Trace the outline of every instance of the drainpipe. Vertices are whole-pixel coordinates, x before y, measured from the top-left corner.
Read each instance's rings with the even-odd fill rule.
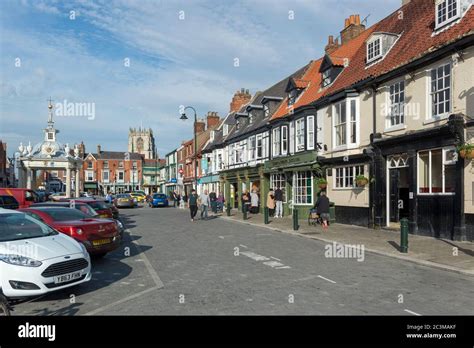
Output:
[[[374,140],[377,129],[376,124],[376,94],[377,90],[375,85],[372,85],[371,90],[373,95],[372,98],[372,119],[373,125],[372,136],[370,137],[371,145],[373,151],[371,157],[372,162],[371,167],[371,174],[370,183],[369,190],[370,188],[369,195],[370,217],[371,221],[368,223],[374,228],[376,228],[376,198],[375,200],[376,194],[376,189],[377,181],[371,180],[376,178],[376,156]]]

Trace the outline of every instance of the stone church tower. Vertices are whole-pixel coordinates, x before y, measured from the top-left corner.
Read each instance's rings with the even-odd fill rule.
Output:
[[[145,159],[156,159],[155,144],[155,140],[151,128],[145,129],[140,127],[139,129],[131,128],[129,129],[128,148],[128,152],[138,153],[143,154]]]

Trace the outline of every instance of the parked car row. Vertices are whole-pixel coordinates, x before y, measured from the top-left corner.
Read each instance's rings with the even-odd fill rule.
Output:
[[[120,246],[125,228],[119,218],[118,208],[102,199],[82,198],[48,202],[23,201],[21,205],[14,195],[0,193],[0,254],[0,315],[8,315],[9,307],[5,300],[43,295],[47,293],[83,283],[91,280],[91,257],[102,257]]]

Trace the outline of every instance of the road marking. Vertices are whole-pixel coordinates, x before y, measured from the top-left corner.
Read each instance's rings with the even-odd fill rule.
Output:
[[[276,267],[276,269],[288,269],[292,267],[289,266],[284,266],[280,267]]]
[[[280,261],[282,260],[277,258],[276,258],[272,256],[269,257],[275,260]]]
[[[320,275],[318,275],[318,277],[332,283],[337,283],[335,281],[331,280]]]
[[[145,253],[141,250],[139,242],[135,240],[131,242],[135,247],[136,248],[138,253],[141,253],[142,258],[140,261],[144,262],[145,265],[151,277],[156,285],[157,288],[159,289],[165,286],[154,269]],[[126,231],[131,234],[129,230],[127,229]]]
[[[98,308],[83,315],[88,315],[88,316],[92,315],[96,315],[98,313],[123,303],[141,296],[147,293],[158,289],[159,288],[155,286],[155,287],[150,288],[140,292],[121,299],[117,301],[104,306]]]
[[[219,236],[220,239],[224,239],[224,236]]]
[[[423,316],[420,314],[407,309],[404,309],[404,311],[405,311],[416,316]]]
[[[256,261],[267,261],[270,259],[266,257],[255,253],[250,251],[245,251],[247,252],[241,252],[240,254],[244,255]]]
[[[276,261],[266,261],[268,262],[264,262],[264,264],[269,266],[273,268],[278,267],[284,266],[285,265],[281,263]]]
[[[248,247],[242,244],[239,245],[244,248],[248,248]]]

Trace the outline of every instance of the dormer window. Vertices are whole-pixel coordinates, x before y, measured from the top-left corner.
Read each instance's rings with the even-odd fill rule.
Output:
[[[325,87],[331,84],[331,68],[328,69],[322,72],[322,86]]]
[[[223,136],[227,136],[228,134],[228,124],[224,124],[223,129]]]
[[[264,117],[268,117],[270,113],[269,107],[266,103],[263,107],[264,113]]]
[[[460,0],[437,0],[436,3],[436,29],[437,29],[451,22],[460,17]]]
[[[248,115],[249,119],[249,124],[252,124],[254,120],[254,117],[252,113],[249,113],[249,117]]]
[[[381,43],[381,39],[382,38],[378,37],[373,40],[367,43],[367,62],[371,62],[381,57],[382,56]]]
[[[368,64],[379,61],[385,58],[385,57],[395,44],[399,37],[399,34],[392,33],[386,32],[375,32],[368,40],[366,46],[366,63]]]
[[[298,95],[298,93],[297,89],[294,89],[290,91],[288,95],[288,104],[289,106],[294,104]]]
[[[48,132],[48,140],[54,140],[54,133],[52,132]]]
[[[213,142],[215,138],[215,131],[213,131],[215,130],[211,131],[210,136],[210,141]]]

